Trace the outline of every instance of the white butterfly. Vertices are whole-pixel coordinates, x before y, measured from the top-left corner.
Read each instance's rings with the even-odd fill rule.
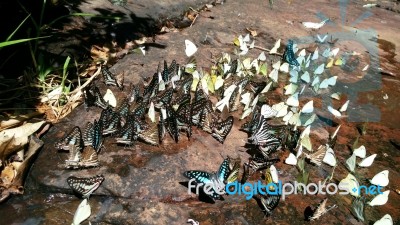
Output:
[[[362,145],[356,149],[354,149],[353,153],[357,156],[361,158],[365,158],[366,156],[366,149],[364,145]]]
[[[354,154],[352,154],[352,156],[346,160],[346,164],[348,169],[352,172],[354,172],[355,167],[356,163],[356,155]]]
[[[388,214],[385,215],[380,219],[373,224],[374,225],[393,225],[393,221],[392,217]]]
[[[350,173],[349,173],[346,178],[342,179],[339,184],[338,187],[342,190],[347,190],[351,195],[355,197],[359,197],[359,183],[355,177]],[[356,191],[353,191],[354,190]]]
[[[347,109],[349,102],[349,100],[347,101],[341,106],[339,110],[337,110],[330,106],[328,106],[328,111],[332,113],[335,117],[340,117],[342,116],[342,112],[345,112]]]
[[[275,70],[279,70],[279,69],[281,65],[281,61],[279,61],[275,62],[272,66],[272,68],[277,69]]]
[[[197,52],[197,48],[195,44],[189,40],[186,39],[185,42],[185,52],[187,56],[188,57],[189,57],[193,55]]]
[[[328,88],[328,86],[334,86],[336,84],[337,76],[332,76],[334,77],[327,78],[322,81],[319,86],[320,89],[324,88]]]
[[[224,83],[224,78],[223,80],[222,76],[217,76],[214,86],[214,89],[217,90],[221,87],[222,87]]]
[[[246,94],[241,95],[241,101],[239,101],[245,105],[244,110],[245,110],[249,107],[251,100],[251,94],[248,92],[244,93]]]
[[[292,153],[290,153],[288,157],[285,159],[285,163],[291,165],[297,165],[297,160],[296,156]]]
[[[313,100],[312,100],[308,102],[303,106],[303,107],[301,111],[303,113],[312,113],[314,109],[313,104]]]
[[[301,81],[302,79],[305,83],[309,83],[310,81],[310,76],[308,72],[309,71],[305,71],[301,77]]]
[[[269,106],[270,105],[264,104],[261,108],[261,115],[265,118],[270,118],[274,117],[277,113],[278,112]]]
[[[288,73],[289,71],[289,64],[286,62],[282,64],[279,69],[281,72]]]
[[[150,105],[148,112],[148,116],[153,123],[155,122],[155,107],[153,102],[151,102]]]
[[[388,185],[389,183],[389,177],[388,179],[389,172],[388,170],[384,170],[375,175],[370,181],[371,184],[378,185],[384,187]]]
[[[288,106],[283,102],[279,102],[281,103],[278,103],[272,106],[272,110],[273,109],[278,112],[277,113],[275,117],[282,117],[286,115],[287,113]]]
[[[278,183],[279,182],[277,170],[274,165],[271,165],[270,168],[270,172],[272,179],[272,180],[274,183]]]
[[[270,72],[269,77],[276,83],[278,80],[278,69],[274,69]]]
[[[347,100],[342,106],[339,110],[341,112],[345,112],[347,110],[350,100]]]
[[[338,55],[339,49],[340,48],[336,48],[332,50],[330,54],[330,56],[336,57],[337,53]]]
[[[278,49],[280,46],[281,39],[278,39],[275,43],[273,48],[270,50],[269,54],[276,54]]]
[[[302,145],[300,145],[298,149],[296,154],[296,158],[299,158],[303,152],[302,147]]]
[[[324,43],[326,39],[328,36],[328,34],[327,34],[321,38],[319,34],[317,34],[317,38],[320,43]]]
[[[268,92],[272,84],[272,82],[269,82],[266,86],[261,92],[261,93],[265,93]]]
[[[306,119],[302,125],[304,126],[307,126],[313,123],[316,117],[316,114],[312,114],[307,120]]]
[[[266,60],[266,56],[263,50],[258,57],[257,59],[261,61],[265,61]]]
[[[324,63],[320,65],[315,69],[314,74],[315,75],[319,75],[323,73],[324,72],[325,64]]]
[[[386,204],[388,200],[388,195],[389,197],[390,190],[386,190],[388,191],[385,191],[381,194],[376,195],[370,202],[367,203],[371,206],[377,206]]]
[[[296,70],[291,70],[290,73],[290,77],[289,82],[293,83],[297,83],[298,79],[298,71]]]
[[[327,48],[327,50],[326,48],[322,54],[323,57],[327,58],[331,56],[330,48]]]
[[[336,166],[337,163],[336,158],[334,152],[332,148],[328,148],[328,150],[327,150],[325,155],[323,159],[323,162],[333,167]]]
[[[297,107],[299,106],[299,102],[298,97],[299,93],[295,92],[297,93],[295,93],[289,97],[286,101],[286,104],[290,106]]]
[[[358,166],[363,167],[370,167],[372,164],[374,160],[377,155],[378,154],[374,154],[364,159],[359,163],[358,162]]]
[[[295,93],[297,89],[298,85],[291,83],[290,83],[284,87],[285,91],[285,93],[283,94],[287,95],[291,95]]]
[[[301,145],[305,147],[307,150],[312,151],[312,144],[309,136],[311,127],[310,126],[310,125],[306,127],[303,131],[300,136],[301,142],[300,140]]]
[[[317,47],[314,52],[311,58],[311,60],[315,60],[318,59],[319,55],[318,47]]]
[[[79,225],[88,218],[91,214],[91,208],[87,201],[87,199],[84,199],[79,205],[74,215],[74,216],[73,220],[72,225]]]
[[[340,93],[336,92],[338,93],[335,93],[331,94],[331,98],[338,100],[340,100]]]
[[[302,22],[302,23],[305,28],[312,29],[319,29],[323,26],[324,26],[327,21],[329,21],[329,19],[326,19],[326,20],[319,22],[321,23],[307,22]]]
[[[369,64],[368,64],[362,69],[363,73],[364,71],[368,70],[369,66]]]
[[[114,96],[113,92],[109,89],[108,88],[103,98],[106,102],[113,107],[116,107],[117,103],[116,97]]]

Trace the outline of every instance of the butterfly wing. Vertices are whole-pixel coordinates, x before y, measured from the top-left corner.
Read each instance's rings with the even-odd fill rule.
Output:
[[[201,183],[205,184],[210,183],[211,183],[211,174],[207,172],[203,171],[194,170],[192,171],[188,171],[184,172],[184,176],[190,179],[194,179],[196,183],[200,184]]]
[[[216,139],[221,143],[223,143],[230,131],[233,125],[233,120],[234,122],[233,116],[229,116],[226,120],[219,123],[215,123],[212,127],[212,136]]]

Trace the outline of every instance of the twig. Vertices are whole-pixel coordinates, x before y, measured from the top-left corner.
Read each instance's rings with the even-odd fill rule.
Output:
[[[77,88],[73,91],[68,94],[68,95],[72,95],[80,91],[85,88],[85,87],[91,83],[91,81],[99,75],[101,70],[101,67],[99,67],[97,71],[81,86]]]
[[[265,51],[269,53],[271,50],[269,49],[258,46],[254,46],[253,48],[260,50]],[[270,55],[274,55],[283,56],[283,54],[279,53],[273,53]],[[250,47],[250,44],[248,44],[248,47]]]

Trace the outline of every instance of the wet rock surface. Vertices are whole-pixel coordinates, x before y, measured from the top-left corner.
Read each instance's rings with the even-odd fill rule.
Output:
[[[271,217],[266,218],[255,200],[246,201],[244,196],[224,196],[225,200],[212,204],[200,201],[196,195],[188,193],[187,188],[180,183],[188,180],[181,174],[187,170],[216,171],[225,156],[240,157],[244,163],[250,157],[244,146],[248,135],[238,130],[243,121],[238,121],[239,114],[235,114],[235,124],[223,145],[206,133],[195,128],[191,139],[182,138],[178,144],[168,137],[159,147],[138,143],[125,147],[116,145],[112,137],[107,137],[99,156],[100,167],[82,170],[64,170],[64,162],[68,154],[59,152],[54,147],[55,142],[74,127],[99,118],[101,109],[93,107],[88,111],[81,105],[69,116],[53,127],[44,139],[45,144],[33,166],[27,180],[26,195],[15,197],[0,206],[0,216],[5,224],[70,224],[76,208],[80,201],[72,192],[66,182],[68,176],[87,177],[103,173],[105,180],[89,201],[92,207],[92,215],[89,220],[94,224],[185,224],[189,217],[203,224],[258,224],[265,223],[288,224],[305,224],[304,211],[309,206],[316,206],[324,196],[304,195],[292,195],[281,201]],[[285,40],[306,36],[314,36],[318,33],[348,32],[356,36],[355,27],[361,30],[372,28],[379,34],[379,52],[375,57],[379,58],[381,68],[395,76],[381,75],[380,88],[367,92],[359,92],[356,101],[375,105],[380,111],[380,121],[364,123],[362,119],[357,123],[333,118],[334,124],[342,124],[334,151],[339,162],[343,162],[350,156],[352,143],[360,135],[359,142],[367,147],[367,155],[378,153],[373,167],[357,170],[360,176],[371,178],[380,171],[388,168],[390,182],[387,190],[391,190],[388,203],[384,206],[366,207],[365,211],[366,223],[372,223],[387,213],[391,214],[395,222],[399,221],[400,196],[395,190],[400,188],[399,160],[400,121],[397,116],[400,97],[398,71],[400,67],[399,51],[396,45],[400,44],[399,27],[400,18],[398,14],[380,8],[368,9],[362,8],[362,1],[348,3],[346,10],[346,23],[342,24],[338,2],[313,1],[303,2],[290,2],[276,1],[271,10],[267,2],[252,1],[230,1],[202,13],[192,27],[173,33],[157,35],[155,41],[162,48],[150,47],[145,56],[138,54],[129,54],[110,69],[115,73],[125,72],[125,84],[138,83],[142,77],[153,76],[159,62],[166,60],[170,63],[174,58],[180,63],[185,63],[184,39],[192,40],[199,48],[196,57],[199,67],[209,68],[215,56],[222,52],[233,52],[232,40],[240,34],[246,33],[246,27],[257,31],[256,43],[270,49],[278,38]],[[354,219],[350,212],[352,197],[339,195],[329,196],[329,204],[338,204],[338,208],[331,211],[317,222],[328,224],[363,224]],[[281,181],[294,181],[299,171],[295,167],[282,163],[290,152],[277,153],[282,161],[276,164]],[[332,19],[336,25],[329,24],[320,31],[311,31],[304,29],[300,22],[321,20],[315,16],[320,11]],[[311,136],[316,145],[323,142],[336,128],[324,123]],[[310,182],[318,182],[332,172],[331,167],[325,165],[320,167],[310,167]],[[339,40],[336,46],[345,50],[353,50],[361,53],[361,60],[367,60],[365,49],[345,40]],[[337,183],[348,174],[343,164],[336,168],[332,182]],[[340,81],[349,82],[358,79],[356,75],[337,70]],[[354,26],[350,24],[366,11],[371,12],[371,16]],[[165,12],[176,11],[168,2],[163,2],[158,8],[165,7]],[[120,100],[126,94],[110,87]],[[101,80],[96,81],[104,94],[106,88]],[[140,8],[147,3],[138,3],[132,7]],[[355,110],[360,117],[366,114],[361,110]],[[375,45],[377,40],[370,40],[367,45]],[[385,93],[389,98],[383,100]],[[257,174],[251,178],[256,180]]]

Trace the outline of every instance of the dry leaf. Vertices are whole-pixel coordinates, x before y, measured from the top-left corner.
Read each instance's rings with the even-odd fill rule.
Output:
[[[45,122],[46,121],[40,121],[42,122],[32,123],[27,123],[19,127],[11,129],[8,129],[0,132],[0,160],[4,161],[11,155],[15,153],[20,150],[21,150],[22,147],[28,143],[28,136],[29,136],[38,130]]]
[[[249,28],[246,28],[246,30],[250,32],[251,36],[256,37],[258,34],[256,30],[253,30]]]

